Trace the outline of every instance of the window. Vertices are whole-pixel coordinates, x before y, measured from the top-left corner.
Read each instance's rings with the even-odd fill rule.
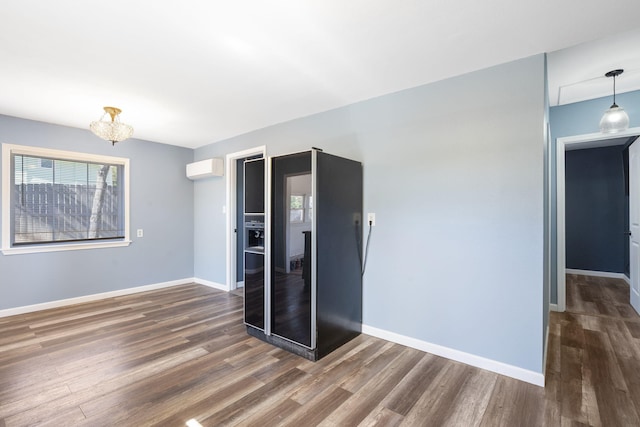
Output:
[[[307,222],[311,222],[313,218],[313,209],[312,196],[307,196],[306,199],[306,220]]]
[[[128,184],[129,159],[69,152],[31,147],[3,144],[3,165],[2,249],[5,254],[120,246],[129,244]]]
[[[289,208],[290,216],[290,222],[293,223],[312,222],[312,196],[300,195],[290,195],[290,204]]]
[[[294,223],[298,223],[303,222],[304,216],[304,196],[298,195],[290,195],[290,222]]]

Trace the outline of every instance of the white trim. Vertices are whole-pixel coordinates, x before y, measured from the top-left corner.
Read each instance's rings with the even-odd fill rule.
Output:
[[[555,304],[551,303],[549,306],[550,311],[552,311],[556,312],[560,311],[557,304]]]
[[[11,255],[35,253],[52,252],[76,250],[99,249],[129,246],[132,242],[129,240],[117,240],[115,241],[93,242],[87,242],[71,244],[48,245],[36,246],[21,246],[9,248],[3,248],[2,251],[3,255]]]
[[[503,375],[539,386],[544,387],[544,373],[536,372],[464,352],[391,332],[363,324],[362,333],[403,345],[456,361]]]
[[[9,255],[76,250],[121,247],[127,246],[131,243],[130,234],[130,159],[126,158],[75,152],[11,144],[2,144],[2,220],[2,254]],[[66,244],[28,245],[11,247],[11,197],[11,154],[41,156],[81,161],[115,164],[123,166],[124,180],[124,192],[123,196],[124,208],[124,238],[120,240],[92,242],[88,241]]]
[[[198,278],[194,278],[192,279],[194,283],[203,285],[212,288],[227,292],[231,291],[227,285],[223,284]]]
[[[586,276],[600,277],[622,279],[629,280],[624,273],[620,273],[600,271],[585,270],[577,269],[566,268],[566,274],[572,274]]]
[[[61,307],[98,300],[143,292],[165,288],[194,282],[194,278],[186,278],[184,279],[176,280],[131,288],[95,294],[48,302],[13,308],[0,310],[0,318],[43,310]]]
[[[640,135],[640,127],[636,127],[612,134],[595,133],[557,138],[556,143],[556,212],[557,258],[556,262],[557,270],[557,311],[565,312],[566,308],[566,250],[565,201],[565,152],[570,146],[571,149],[580,148],[592,148],[597,146],[597,141],[603,141],[620,138],[637,136]]]
[[[9,154],[14,154],[40,156],[56,158],[68,160],[74,160],[84,162],[94,162],[98,163],[102,162],[109,163],[122,164],[130,159],[125,158],[96,154],[61,150],[38,147],[3,143],[3,155],[5,149],[8,150]]]
[[[225,157],[225,162],[226,212],[226,290],[232,290],[236,288],[237,275],[236,274],[236,240],[233,232],[236,215],[236,187],[237,183],[236,174],[236,160],[261,154],[266,162],[266,145],[253,148],[228,154]],[[240,225],[236,225],[235,229]]]
[[[578,269],[566,268],[566,274],[572,274],[586,276],[600,277],[613,278],[618,278],[622,279],[625,275],[624,273],[608,272],[604,271],[586,270]]]
[[[566,282],[565,271],[566,265],[565,216],[565,145],[562,141],[562,137],[557,140],[556,153],[556,243],[557,247],[556,278],[556,305],[557,311],[562,312],[566,311]]]

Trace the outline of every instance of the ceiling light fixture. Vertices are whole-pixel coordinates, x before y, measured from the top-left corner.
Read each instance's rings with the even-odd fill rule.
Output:
[[[125,124],[120,121],[119,115],[122,111],[118,108],[105,106],[104,109],[105,112],[102,116],[99,121],[91,121],[90,128],[93,133],[104,140],[111,141],[113,146],[117,142],[122,141],[132,136],[133,132],[133,127],[129,125]],[[111,117],[111,121],[104,119],[107,114]]]
[[[615,85],[616,77],[623,73],[624,69],[618,69],[607,72],[604,76],[608,77],[613,77],[613,103],[609,109],[604,114],[600,122],[600,129],[602,133],[614,133],[626,130],[629,126],[629,117],[623,108],[619,107],[616,103],[615,98],[616,93],[615,90]]]

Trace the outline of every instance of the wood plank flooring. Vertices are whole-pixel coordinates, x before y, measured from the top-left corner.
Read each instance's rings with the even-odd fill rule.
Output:
[[[640,426],[640,318],[629,304],[629,287],[623,280],[573,275],[567,275],[567,313],[551,313],[550,325],[549,350],[547,364],[546,387],[547,396],[558,405],[555,409],[564,425],[571,421],[576,425],[611,426]]]
[[[624,301],[625,284],[577,277],[568,279],[568,304],[573,313],[552,313],[546,388],[541,388],[363,334],[316,363],[288,353],[247,335],[242,324],[242,297],[192,284],[0,319],[0,426],[183,426],[192,418],[204,426],[519,426],[640,425],[640,319]]]

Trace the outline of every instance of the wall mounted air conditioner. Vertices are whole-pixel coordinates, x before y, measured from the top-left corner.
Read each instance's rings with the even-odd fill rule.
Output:
[[[191,163],[186,165],[186,177],[192,180],[215,176],[224,176],[224,162],[222,158],[213,158]]]

